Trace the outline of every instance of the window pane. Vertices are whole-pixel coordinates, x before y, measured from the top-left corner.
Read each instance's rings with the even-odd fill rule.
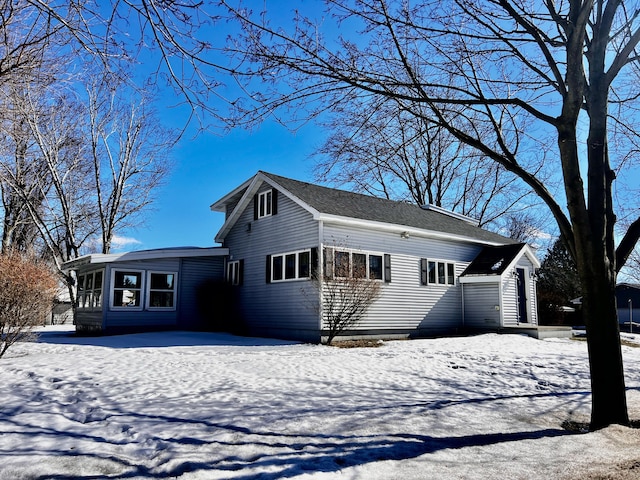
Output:
[[[150,289],[155,290],[173,290],[174,278],[174,274],[168,274],[152,273],[150,277],[151,277],[151,282]]]
[[[376,255],[369,255],[369,279],[375,279],[382,280],[383,276],[383,269],[382,256]]]
[[[267,216],[271,215],[272,199],[272,191],[267,191],[265,197],[265,215]]]
[[[88,290],[92,290],[93,288],[93,277],[94,279],[93,273],[89,273],[88,275],[87,273],[86,280],[85,289]]]
[[[150,294],[149,306],[157,308],[169,308],[173,307],[173,300],[174,296],[172,292],[163,292],[151,291]]]
[[[296,254],[287,254],[285,257],[285,279],[292,279],[296,278]]]
[[[310,252],[300,252],[298,255],[298,278],[308,278],[310,275]]]
[[[436,283],[436,266],[435,262],[429,260],[428,265],[428,283]]]
[[[78,292],[80,292],[84,290],[85,280],[85,276],[83,275],[79,275],[77,280],[77,284]]]
[[[360,278],[366,278],[367,271],[366,268],[366,254],[354,253],[353,256],[353,277]]]
[[[446,284],[445,271],[445,264],[442,262],[438,262],[437,266],[438,268],[438,284]]]
[[[272,280],[282,280],[283,276],[283,256],[272,256]]]
[[[94,284],[94,289],[100,289],[102,288],[103,278],[103,271],[99,271],[95,273]]]
[[[334,275],[337,277],[348,277],[350,272],[350,256],[349,252],[337,251],[335,253],[335,270]]]
[[[101,307],[102,305],[102,299],[101,290],[95,290],[93,296],[94,307]]]
[[[447,283],[451,285],[453,285],[455,282],[454,264],[448,262],[447,267]]]
[[[114,288],[140,288],[141,284],[141,273],[137,272],[131,272],[115,271],[115,277]]]

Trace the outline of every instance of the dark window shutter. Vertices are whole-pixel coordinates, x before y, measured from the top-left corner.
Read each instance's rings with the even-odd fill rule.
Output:
[[[266,258],[266,283],[271,283],[271,255],[267,255]]]
[[[311,263],[310,268],[311,278],[316,278],[318,273],[319,262],[318,253],[318,249],[318,247],[311,248]]]
[[[271,199],[272,205],[271,211],[272,215],[276,215],[278,212],[278,191],[274,189],[272,191],[272,195]]]
[[[238,285],[242,285],[243,283],[243,277],[244,263],[244,259],[240,259],[242,260],[239,260],[238,271],[238,278],[237,282]]]
[[[388,283],[391,282],[391,258],[390,254],[384,254],[384,282]]]
[[[427,285],[428,283],[428,263],[427,259],[423,258],[420,261],[420,274],[421,284],[423,285]]]
[[[258,205],[259,203],[258,198],[258,194],[256,194],[253,199],[254,215],[254,220],[257,220],[258,218]]]
[[[328,279],[333,279],[334,271],[334,252],[333,248],[324,248],[324,277]]]

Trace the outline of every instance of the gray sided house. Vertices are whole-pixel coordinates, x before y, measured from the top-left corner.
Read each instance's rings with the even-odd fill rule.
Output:
[[[229,252],[224,248],[203,248],[188,247],[140,251],[117,254],[94,254],[83,256],[64,264],[65,270],[75,270],[77,278],[77,290],[76,329],[77,333],[97,333],[138,330],[163,329],[205,329],[213,327],[214,313],[208,307],[208,303],[214,301],[215,291],[221,288],[221,281],[224,277],[225,258]]]
[[[638,332],[640,329],[640,285],[627,283],[621,283],[616,286],[616,296],[618,311],[618,316],[620,327],[626,331],[631,331]]]
[[[499,331],[506,328],[535,327],[537,323],[535,272],[540,264],[528,246],[477,227],[471,219],[431,206],[423,207],[314,185],[259,171],[256,175],[213,204],[211,209],[225,214],[225,221],[216,238],[228,251],[225,272],[227,282],[233,286],[247,334],[318,342],[327,333],[322,318],[320,292],[312,278],[316,271],[321,279],[340,265],[362,265],[370,278],[381,283],[381,294],[368,310],[364,319],[346,334],[350,336],[402,337],[434,335],[472,329]]]

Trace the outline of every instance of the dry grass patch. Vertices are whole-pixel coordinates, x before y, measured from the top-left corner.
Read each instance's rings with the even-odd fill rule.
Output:
[[[377,339],[357,339],[355,340],[345,340],[333,341],[331,345],[332,346],[340,348],[367,348],[380,347],[385,343],[381,340]]]

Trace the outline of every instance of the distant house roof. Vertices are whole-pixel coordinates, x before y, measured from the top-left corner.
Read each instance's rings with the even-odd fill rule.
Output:
[[[228,254],[228,249],[221,247],[170,247],[166,248],[154,249],[110,254],[103,254],[95,253],[82,256],[64,263],[63,270],[71,270],[87,264],[95,264],[110,263],[120,261],[135,261],[168,258],[199,257],[208,256],[219,256]]]
[[[455,213],[446,213],[441,209],[427,209],[414,204],[390,200],[307,183],[264,172],[258,174],[212,205],[211,209],[217,211],[227,211],[229,206],[236,210],[228,213],[227,221],[215,239],[220,242],[236,220],[234,213],[245,208],[263,182],[267,182],[314,214],[315,219],[346,219],[400,226],[411,229],[442,234],[470,239],[487,244],[510,244],[516,241],[500,235],[480,228]]]

